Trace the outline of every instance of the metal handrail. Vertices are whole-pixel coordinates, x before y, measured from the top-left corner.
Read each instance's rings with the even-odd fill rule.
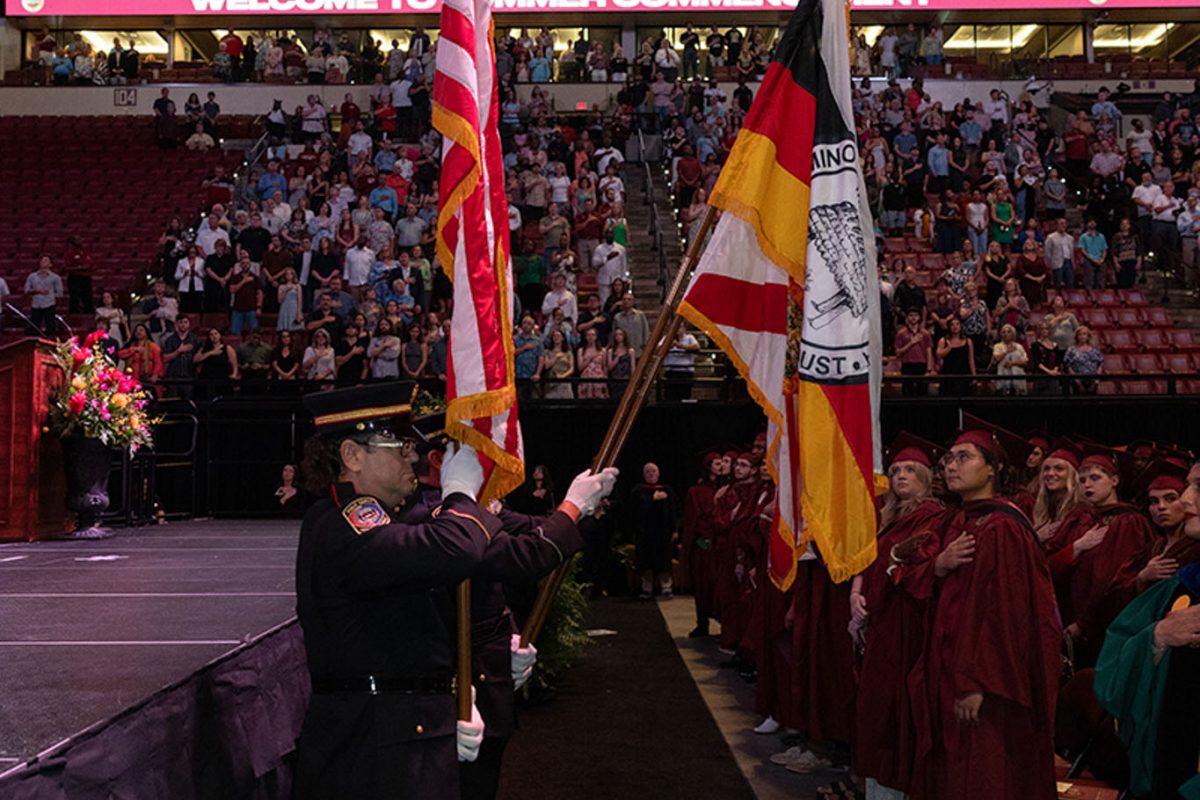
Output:
[[[38,326],[34,324],[30,318],[10,302],[4,302],[4,307],[23,321],[29,330],[38,331],[41,335],[46,336],[57,335],[58,331],[56,326],[55,331],[48,333],[44,331]],[[55,316],[56,324],[64,327],[67,331],[69,336],[74,336],[74,332],[72,326],[60,315],[56,313]]]
[[[245,155],[234,188],[234,197],[236,201],[244,198],[253,169],[258,163],[267,148],[268,133],[265,129]],[[264,117],[260,115],[253,121],[252,125],[258,125],[262,123]]]
[[[646,158],[646,148],[643,130],[639,127],[637,131],[639,158],[643,171],[643,181],[645,201],[650,207],[650,221],[651,251],[657,253],[658,259],[658,277],[656,283],[660,291],[659,303],[664,302],[670,281],[663,245],[662,227],[655,197],[653,177],[649,162]]]

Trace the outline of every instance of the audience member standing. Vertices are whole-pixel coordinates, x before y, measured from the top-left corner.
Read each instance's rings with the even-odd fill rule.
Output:
[[[64,294],[63,285],[59,276],[52,271],[52,259],[44,254],[40,259],[38,269],[28,276],[24,285],[24,293],[31,296],[30,321],[37,330],[35,334],[50,338],[55,337],[57,330],[56,318],[58,301]]]
[[[84,247],[78,238],[72,236],[67,238],[67,244],[64,256],[64,265],[67,276],[67,287],[69,298],[69,313],[92,313],[94,309],[93,284],[92,282],[94,265],[90,252]]]
[[[673,596],[671,565],[673,539],[677,530],[677,515],[673,490],[662,482],[658,466],[652,462],[643,465],[643,482],[634,488],[631,498],[632,526],[634,530],[637,570],[641,577],[641,599],[646,600],[653,598],[656,577],[664,600]]]

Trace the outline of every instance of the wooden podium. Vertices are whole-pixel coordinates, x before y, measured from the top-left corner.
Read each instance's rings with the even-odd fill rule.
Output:
[[[67,530],[68,520],[64,503],[66,492],[61,446],[58,438],[44,432],[50,398],[65,376],[54,358],[53,343],[31,337],[0,348],[0,540],[35,540],[59,534]]]

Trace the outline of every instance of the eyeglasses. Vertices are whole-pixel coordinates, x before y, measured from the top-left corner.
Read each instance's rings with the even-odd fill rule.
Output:
[[[369,448],[378,448],[399,449],[402,456],[408,456],[415,451],[417,444],[416,440],[406,437],[402,438],[387,434],[372,434],[364,440],[360,440],[360,444]]]
[[[972,460],[980,457],[978,453],[972,452],[968,450],[957,451],[957,453],[948,453],[944,458],[947,463],[952,462],[962,465]]]

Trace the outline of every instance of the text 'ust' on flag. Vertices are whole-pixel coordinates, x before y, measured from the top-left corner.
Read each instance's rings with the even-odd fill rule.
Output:
[[[790,20],[709,202],[723,212],[697,267],[679,312],[707,333],[731,357],[768,419],[768,463],[778,487],[768,567],[774,584],[786,589],[794,579],[798,559],[813,557],[812,544],[835,581],[845,581],[875,559],[875,494],[880,484],[878,410],[881,347],[873,233],[853,125],[846,13],[843,0],[801,0]]]
[[[498,103],[490,0],[446,0],[442,6],[433,95],[433,124],[443,137],[436,253],[453,286],[453,309],[447,364],[447,433],[477,450],[485,475],[480,501],[501,497],[519,486],[524,480],[523,448],[518,420],[514,378],[512,332],[512,279],[507,231],[508,213],[498,129]]]

